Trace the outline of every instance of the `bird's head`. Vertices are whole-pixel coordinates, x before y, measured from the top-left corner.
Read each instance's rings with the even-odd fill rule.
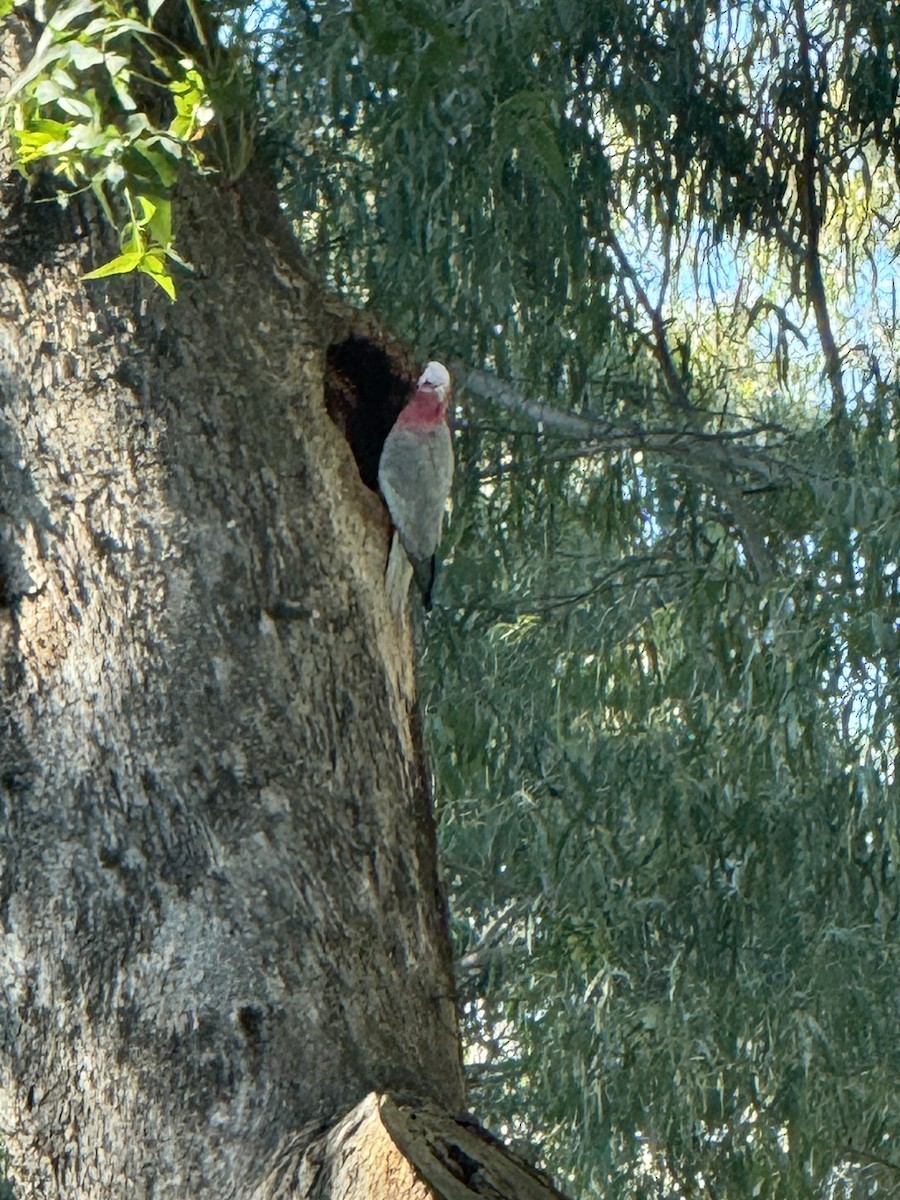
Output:
[[[435,361],[430,361],[426,365],[417,383],[417,391],[435,394],[445,407],[449,403],[451,388],[451,380],[448,370],[442,363]]]

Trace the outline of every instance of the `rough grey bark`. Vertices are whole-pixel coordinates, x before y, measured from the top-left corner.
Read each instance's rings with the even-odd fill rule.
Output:
[[[37,203],[4,159],[0,171],[0,1124],[22,1197],[263,1197],[273,1159],[288,1140],[308,1141],[375,1089],[407,1091],[457,1111],[463,1100],[451,970],[427,787],[415,731],[409,631],[390,618],[381,584],[389,529],[380,503],[361,481],[351,451],[322,404],[325,349],[349,331],[274,239],[275,199],[200,181],[180,203],[179,246],[195,268],[174,306],[145,279],[81,282],[80,274],[110,255],[87,207]]]

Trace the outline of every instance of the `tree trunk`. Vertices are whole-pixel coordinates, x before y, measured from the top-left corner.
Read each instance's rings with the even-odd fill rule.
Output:
[[[382,579],[389,534],[386,516],[322,400],[327,348],[353,331],[279,245],[275,195],[200,181],[180,200],[179,246],[194,268],[173,305],[144,278],[84,283],[79,276],[110,254],[86,204],[37,203],[5,157],[0,164],[0,929],[0,1123],[20,1197],[234,1197],[288,1195],[276,1164],[295,1159],[371,1092],[409,1093],[456,1113],[464,1104],[451,966],[426,776],[416,733],[409,624],[398,627],[386,608]]]

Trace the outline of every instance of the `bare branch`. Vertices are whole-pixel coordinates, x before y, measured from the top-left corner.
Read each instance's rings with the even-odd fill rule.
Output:
[[[606,243],[612,251],[619,263],[621,273],[629,280],[641,305],[650,319],[655,340],[653,348],[661,367],[672,399],[677,406],[686,410],[694,410],[681,377],[672,359],[661,307],[653,304],[615,235],[610,230],[606,235]]]
[[[636,421],[623,422],[558,408],[541,399],[531,400],[516,387],[487,371],[469,368],[457,361],[452,365],[459,386],[473,395],[495,401],[508,410],[521,413],[543,427],[576,441],[578,446],[552,452],[557,456],[578,457],[616,450],[628,450],[664,454],[686,466],[716,465],[736,473],[745,472],[760,477],[769,487],[784,482],[790,473],[789,465],[765,449],[751,443],[766,434],[788,435],[782,427],[767,423],[758,423],[739,430],[713,431],[666,426],[646,428]]]
[[[804,94],[803,109],[804,119],[802,153],[797,163],[800,207],[805,228],[806,244],[802,251],[806,272],[808,294],[812,305],[825,361],[825,369],[832,391],[832,415],[837,420],[846,410],[846,396],[843,383],[841,358],[832,330],[821,267],[819,246],[822,217],[822,202],[818,193],[818,182],[822,169],[819,159],[819,122],[823,104],[823,85],[817,89],[812,62],[812,45],[805,12],[805,0],[795,0],[795,13],[798,27],[800,63]]]
[[[452,366],[460,386],[472,394],[494,400],[510,410],[521,412],[543,426],[579,441],[579,453],[598,453],[626,449],[665,454],[684,469],[694,474],[717,493],[728,506],[747,555],[760,580],[770,578],[772,571],[770,556],[736,477],[742,474],[751,474],[762,479],[767,487],[785,482],[790,473],[786,465],[765,451],[742,443],[741,438],[749,439],[769,430],[767,426],[756,426],[727,434],[694,429],[645,429],[636,422],[625,424],[558,409],[542,401],[532,401],[490,372],[468,368],[456,361]]]
[[[530,906],[530,902],[520,900],[506,905],[494,920],[490,921],[482,933],[476,946],[461,957],[457,964],[457,973],[461,976],[479,971],[495,956],[506,938],[509,926],[521,918]]]
[[[851,1146],[847,1146],[840,1151],[838,1157],[838,1162],[845,1162],[861,1166],[872,1166],[881,1167],[900,1174],[900,1164],[888,1158]]]

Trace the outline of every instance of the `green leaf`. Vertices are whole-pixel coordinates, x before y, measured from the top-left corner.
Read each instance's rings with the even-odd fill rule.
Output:
[[[126,123],[126,130],[130,138],[135,139],[139,137],[143,132],[151,133],[154,127],[151,124],[146,114],[142,112],[137,112],[128,116]]]
[[[213,114],[205,82],[202,75],[193,65],[192,60],[183,60],[181,65],[185,73],[180,81],[171,85],[169,89],[175,101],[176,114],[169,127],[170,132],[176,137],[186,140],[194,138],[212,118]]]
[[[75,21],[91,12],[96,11],[100,6],[97,0],[75,0],[71,4],[62,6],[55,11],[48,22],[48,28],[54,33],[66,30]]]
[[[144,161],[152,169],[149,173],[152,178],[158,179],[161,185],[165,188],[173,186],[179,175],[179,166],[163,143],[157,139],[158,149],[151,146],[144,140],[135,141],[131,147]],[[145,169],[144,174],[148,174]]]
[[[135,253],[142,257],[146,252],[146,241],[140,226],[134,221],[130,221],[123,227],[121,238],[121,246],[123,254],[127,255]]]
[[[71,60],[75,68],[80,71],[87,70],[92,67],[104,63],[105,54],[97,47],[78,41],[71,44]]]
[[[171,200],[159,198],[155,202],[154,210],[148,222],[148,230],[154,241],[163,248],[168,248],[172,238],[172,207]]]
[[[62,142],[69,136],[71,125],[54,119],[41,117],[33,119],[29,124],[27,130],[15,130],[15,136],[22,139],[29,138],[50,138]]]
[[[135,215],[134,224],[137,229],[142,229],[149,224],[156,210],[156,205],[153,200],[144,195],[136,195],[133,200],[133,205],[136,210]]]
[[[71,95],[60,95],[57,103],[62,110],[74,116],[78,116],[89,120],[95,115],[95,111],[90,104]]]
[[[194,267],[178,253],[176,251],[170,243],[166,248],[166,258],[175,263],[185,271],[193,273]]]
[[[62,65],[54,69],[50,77],[53,82],[59,87],[62,92],[75,92],[79,89],[79,85],[71,74]],[[69,57],[68,52],[65,58],[66,65],[68,65]]]
[[[169,273],[165,257],[151,251],[143,257],[138,269],[152,278],[169,296],[174,301],[176,294],[174,281]]]
[[[124,34],[134,34],[140,37],[152,37],[154,32],[148,25],[131,18],[124,18],[116,20],[103,22],[104,35],[104,43],[118,39]]]
[[[130,59],[126,56],[114,51],[108,51],[103,56],[104,63],[111,76],[114,78],[125,68],[130,67]]]
[[[60,152],[69,140],[69,126],[56,121],[42,119],[33,121],[28,129],[14,131],[12,136],[16,150],[16,155],[20,164],[26,165],[37,160]]]
[[[37,84],[34,90],[34,96],[39,105],[45,105],[54,102],[61,94],[59,85],[54,79],[41,79]]]
[[[120,255],[99,267],[83,275],[82,279],[97,279],[119,274],[129,273],[139,268],[145,253],[141,250],[127,252]]]
[[[8,106],[12,100],[43,74],[51,64],[67,56],[68,50],[65,44],[53,43],[49,31],[45,30],[38,42],[35,54],[24,71],[14,78],[4,97],[4,107]]]

